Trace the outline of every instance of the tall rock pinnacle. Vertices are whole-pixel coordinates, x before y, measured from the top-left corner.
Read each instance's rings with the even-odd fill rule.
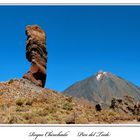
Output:
[[[31,81],[38,86],[43,87],[44,87],[46,79],[46,68],[47,58],[46,41],[46,36],[45,32],[38,26],[36,25],[32,25],[30,26],[26,26],[26,33],[27,37],[26,46],[26,57],[29,62],[31,62],[31,66],[29,70],[26,74],[24,74],[23,78],[27,79]]]

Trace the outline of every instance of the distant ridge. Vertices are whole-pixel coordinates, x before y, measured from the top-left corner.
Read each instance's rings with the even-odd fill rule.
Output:
[[[106,106],[110,106],[111,100],[114,98],[122,98],[125,96],[129,96],[133,98],[137,101],[139,101],[140,99],[140,88],[137,86],[128,81],[109,72],[98,71],[95,75],[78,82],[67,88],[64,92],[67,95],[73,96],[79,98],[83,98],[88,100],[95,104],[97,104],[99,103]]]

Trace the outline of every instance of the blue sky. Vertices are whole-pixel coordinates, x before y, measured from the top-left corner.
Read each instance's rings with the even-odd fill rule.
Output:
[[[31,64],[26,60],[25,53],[26,46],[25,45],[26,40],[25,29],[26,25],[38,24],[41,27],[46,31],[47,35],[48,62],[47,67],[47,79],[45,87],[60,91],[62,91],[77,81],[82,80],[93,75],[100,70],[107,71],[119,76],[139,86],[140,86],[140,81],[139,77],[140,67],[139,63],[140,59],[139,55],[140,51],[140,6],[0,6],[0,76],[0,81],[6,81],[13,78],[21,78],[28,70]]]

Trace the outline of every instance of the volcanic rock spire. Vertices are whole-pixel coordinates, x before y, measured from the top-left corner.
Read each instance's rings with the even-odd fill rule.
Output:
[[[46,36],[45,32],[38,26],[36,25],[32,25],[30,26],[26,26],[26,33],[27,37],[26,46],[26,57],[29,62],[31,62],[31,66],[29,70],[29,71],[22,77],[31,81],[38,86],[43,87],[44,87],[46,79],[46,68],[47,58],[46,41]]]

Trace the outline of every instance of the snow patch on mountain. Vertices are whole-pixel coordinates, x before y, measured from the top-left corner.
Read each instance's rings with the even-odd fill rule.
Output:
[[[109,73],[107,72],[99,71],[96,75],[96,80],[98,81],[102,80],[104,76],[109,76]]]

